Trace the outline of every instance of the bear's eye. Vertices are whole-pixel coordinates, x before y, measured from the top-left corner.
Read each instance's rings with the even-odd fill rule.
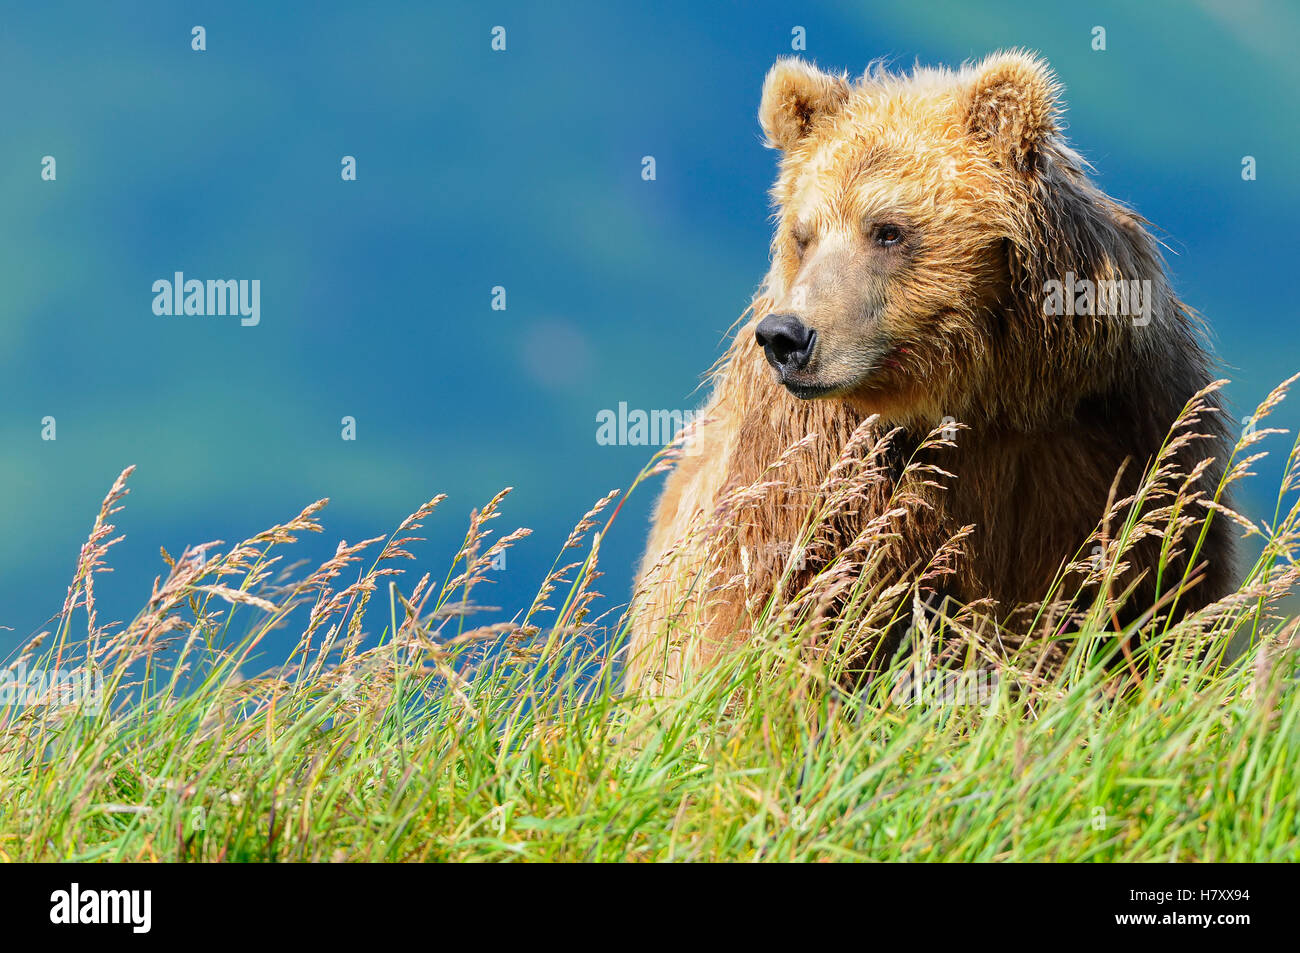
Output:
[[[899,244],[903,238],[903,231],[901,227],[893,224],[883,224],[875,226],[873,235],[874,241],[882,247],[891,247]]]
[[[806,251],[812,240],[813,236],[811,230],[797,226],[793,229],[792,234],[795,244],[796,253],[801,260],[804,258]]]

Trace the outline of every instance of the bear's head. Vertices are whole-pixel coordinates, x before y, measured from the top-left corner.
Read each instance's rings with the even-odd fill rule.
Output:
[[[778,221],[765,293],[768,305],[754,332],[778,381],[799,398],[836,398],[900,424],[998,414],[997,395],[1018,390],[1012,378],[1059,393],[1043,365],[1081,374],[1103,361],[1127,330],[1086,324],[1048,328],[1043,321],[1042,279],[1072,268],[1075,274],[1120,272],[1135,269],[1146,256],[1140,219],[1090,186],[1082,162],[1059,138],[1059,87],[1046,63],[1026,52],[1002,52],[958,71],[918,68],[908,76],[871,69],[859,80],[824,72],[798,59],[779,60],[765,80],[759,117],[769,145],[783,153],[774,195]],[[1022,417],[1032,402],[1015,396],[1010,403]]]

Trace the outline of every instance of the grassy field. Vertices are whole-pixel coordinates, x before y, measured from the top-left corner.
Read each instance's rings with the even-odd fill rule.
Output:
[[[1049,647],[1065,658],[1046,673],[1043,644],[996,656],[959,632],[913,627],[911,652],[850,691],[835,653],[819,650],[802,624],[771,607],[744,647],[670,698],[653,700],[619,683],[619,620],[592,618],[600,535],[611,527],[612,495],[581,520],[529,613],[508,622],[471,626],[474,591],[499,553],[521,535],[492,536],[504,493],[477,512],[444,580],[407,580],[398,571],[437,499],[420,508],[391,535],[346,546],[314,569],[289,567],[297,536],[320,530],[321,501],[290,521],[231,548],[195,547],[174,558],[137,617],[124,627],[100,627],[93,585],[110,552],[129,471],[113,486],[84,549],[57,628],[32,642],[6,663],[10,679],[31,672],[70,672],[76,678],[0,711],[0,860],[399,861],[426,860],[864,860],[1279,861],[1300,859],[1300,715],[1295,622],[1275,609],[1295,585],[1300,458],[1293,447],[1272,521],[1242,526],[1263,550],[1236,595],[1181,625],[1151,623],[1137,657],[1121,657],[1101,613],[1083,611],[1069,638]],[[247,663],[269,632],[288,626],[301,634],[293,654],[275,671],[248,678]],[[1228,480],[1245,477],[1265,428],[1242,440]]]

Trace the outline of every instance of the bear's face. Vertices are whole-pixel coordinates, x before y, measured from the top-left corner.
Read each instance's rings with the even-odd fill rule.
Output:
[[[1054,131],[1054,85],[1044,66],[1022,54],[1004,54],[963,72],[919,70],[910,77],[867,76],[855,84],[792,59],[779,62],[766,79],[760,118],[770,143],[785,153],[773,195],[779,212],[767,290],[773,308],[754,330],[776,379],[798,398],[840,398],[899,422],[937,418],[953,409],[960,380],[985,374],[993,309],[1010,291],[1006,239],[1021,233],[1034,177],[1035,146]]]

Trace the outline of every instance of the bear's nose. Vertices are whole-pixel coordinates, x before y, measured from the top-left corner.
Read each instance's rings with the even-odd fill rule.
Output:
[[[794,314],[775,314],[765,317],[757,326],[755,332],[756,341],[764,350],[768,362],[783,373],[801,369],[809,362],[816,333],[806,326]]]

